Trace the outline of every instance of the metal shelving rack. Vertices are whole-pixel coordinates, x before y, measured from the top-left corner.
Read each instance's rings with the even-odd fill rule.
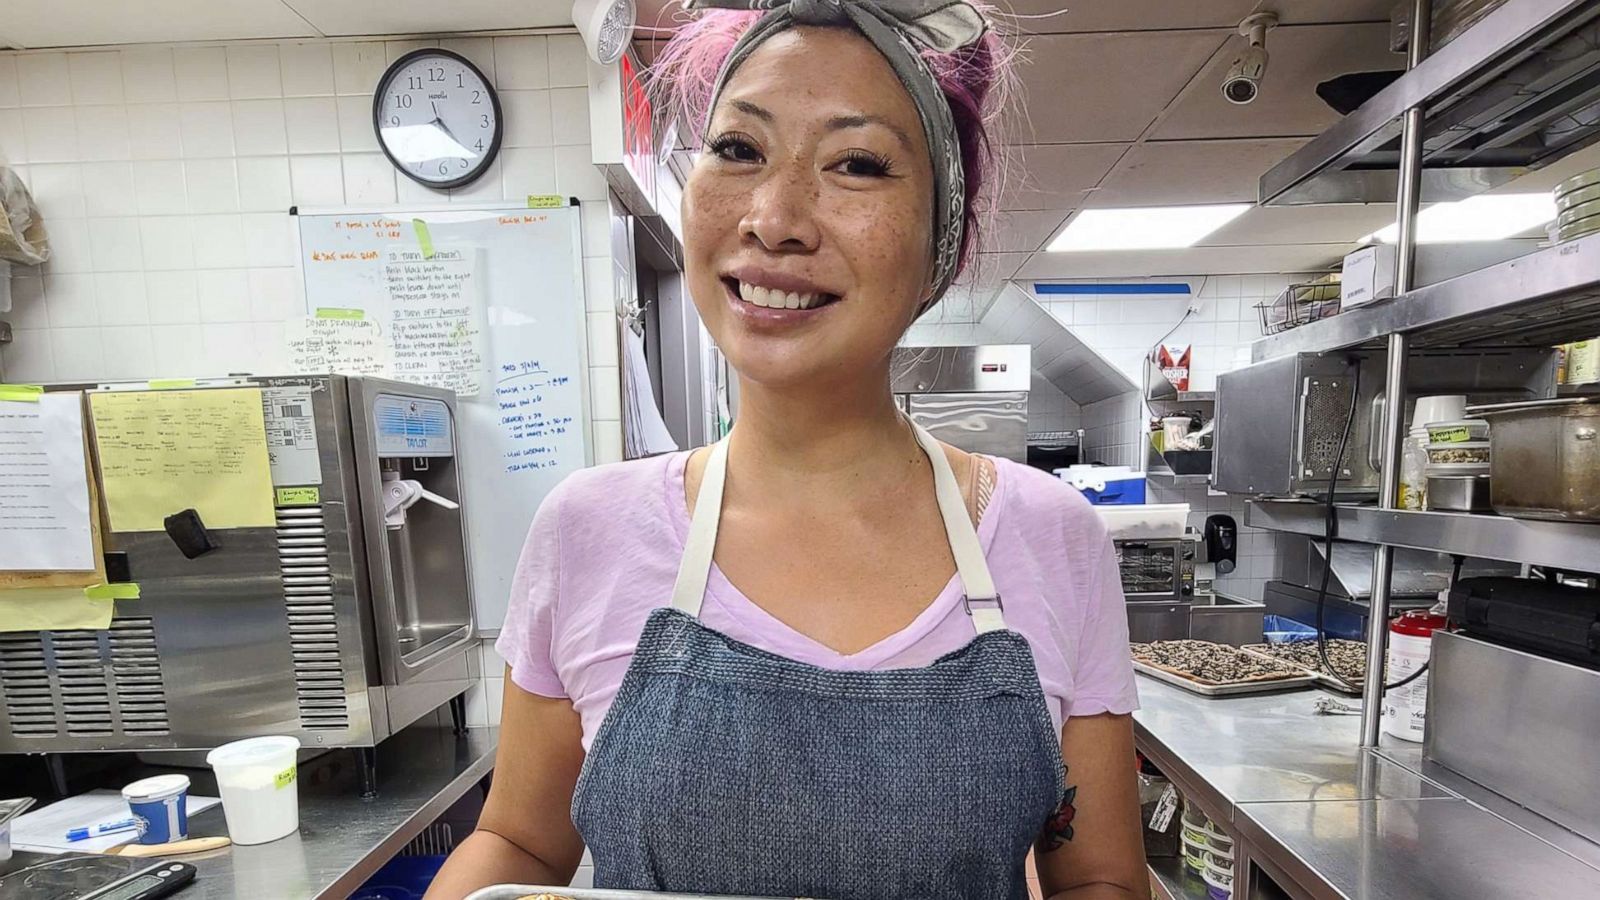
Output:
[[[1404,396],[1408,352],[1415,347],[1546,345],[1600,334],[1600,236],[1580,239],[1434,285],[1415,289],[1416,220],[1421,200],[1453,199],[1478,193],[1600,140],[1600,4],[1589,0],[1510,0],[1426,59],[1432,0],[1412,0],[1407,71],[1386,89],[1261,177],[1260,200],[1264,206],[1397,199],[1396,297],[1257,341],[1251,355],[1258,361],[1292,353],[1380,347],[1386,351],[1385,396]],[[1340,538],[1377,544],[1368,623],[1368,659],[1361,727],[1362,746],[1377,746],[1394,548],[1405,547],[1543,565],[1571,565],[1574,560],[1600,558],[1600,525],[1531,521],[1472,514],[1405,511],[1397,508],[1404,403],[1389,403],[1383,408],[1382,475],[1378,508],[1341,505],[1336,510]],[[1260,500],[1249,507],[1248,524],[1321,537],[1323,509],[1318,503]]]

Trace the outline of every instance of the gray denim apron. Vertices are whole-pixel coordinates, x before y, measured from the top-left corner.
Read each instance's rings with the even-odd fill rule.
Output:
[[[1005,627],[1000,601],[948,460],[934,439],[919,427],[916,436],[933,465],[937,498],[976,634],[972,642],[920,669],[835,671],[780,657],[709,630],[696,620],[712,562],[726,470],[726,440],[711,448],[670,607],[652,611],[615,700],[597,732],[575,791],[572,817],[594,858],[596,887],[843,900],[1026,900],[1025,856],[1063,796],[1060,748],[1027,641]]]

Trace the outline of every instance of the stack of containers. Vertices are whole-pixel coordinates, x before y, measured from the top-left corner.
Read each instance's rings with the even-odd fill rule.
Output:
[[[1428,423],[1426,452],[1428,459],[1426,466],[1428,508],[1437,510],[1476,511],[1489,509],[1489,492],[1490,454],[1489,425],[1485,420],[1461,418]]]
[[[1554,192],[1558,215],[1554,225],[1553,237],[1556,243],[1562,243],[1592,234],[1600,232],[1600,169],[1593,169],[1570,178],[1558,185]]]
[[[1414,406],[1411,427],[1402,447],[1400,480],[1401,484],[1400,508],[1414,510],[1438,508],[1429,503],[1428,496],[1429,480],[1434,473],[1430,467],[1431,457],[1429,453],[1429,423],[1458,420],[1464,417],[1466,399],[1465,395],[1433,395],[1419,397]],[[1452,473],[1441,470],[1438,475],[1467,474],[1463,472]]]
[[[1234,840],[1191,804],[1186,803],[1183,811],[1181,836],[1185,866],[1205,882],[1210,900],[1230,900],[1234,861]]]

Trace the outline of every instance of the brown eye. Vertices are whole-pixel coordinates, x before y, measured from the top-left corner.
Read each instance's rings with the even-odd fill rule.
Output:
[[[758,163],[762,161],[761,154],[749,139],[740,135],[723,135],[710,144],[710,151],[720,158],[731,162],[744,163]]]
[[[857,177],[886,177],[892,174],[890,160],[866,151],[852,150],[834,167],[845,175]]]

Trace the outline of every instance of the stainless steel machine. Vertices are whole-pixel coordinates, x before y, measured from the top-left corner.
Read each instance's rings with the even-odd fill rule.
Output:
[[[1379,461],[1375,452],[1384,403],[1382,354],[1354,351],[1347,354],[1294,354],[1218,375],[1213,487],[1229,493],[1281,497],[1326,494],[1355,393],[1354,412],[1336,485],[1336,494],[1376,494],[1379,482]],[[1408,370],[1407,397],[1431,394],[1466,394],[1472,402],[1533,399],[1552,395],[1555,382],[1555,353],[1543,349],[1485,348],[1470,352],[1416,351]]]
[[[1027,397],[1031,381],[1031,347],[1027,345],[976,345],[972,346],[925,346],[896,348],[891,359],[891,388],[910,417],[939,439],[965,450],[1026,462],[1028,454]]]
[[[1114,539],[1114,544],[1129,617],[1130,640],[1140,642],[1189,638],[1190,634],[1195,572],[1196,542],[1187,537],[1164,539]]]
[[[121,603],[109,630],[0,634],[0,753],[204,749],[237,738],[266,734],[297,735],[306,747],[371,746],[448,702],[458,714],[469,679],[468,651],[474,640],[467,536],[461,512],[462,478],[453,392],[373,378],[309,375],[221,380],[195,388],[253,386],[261,388],[276,500],[276,527],[218,530],[215,549],[190,559],[166,532],[105,532],[108,567],[140,585],[140,599]]]

